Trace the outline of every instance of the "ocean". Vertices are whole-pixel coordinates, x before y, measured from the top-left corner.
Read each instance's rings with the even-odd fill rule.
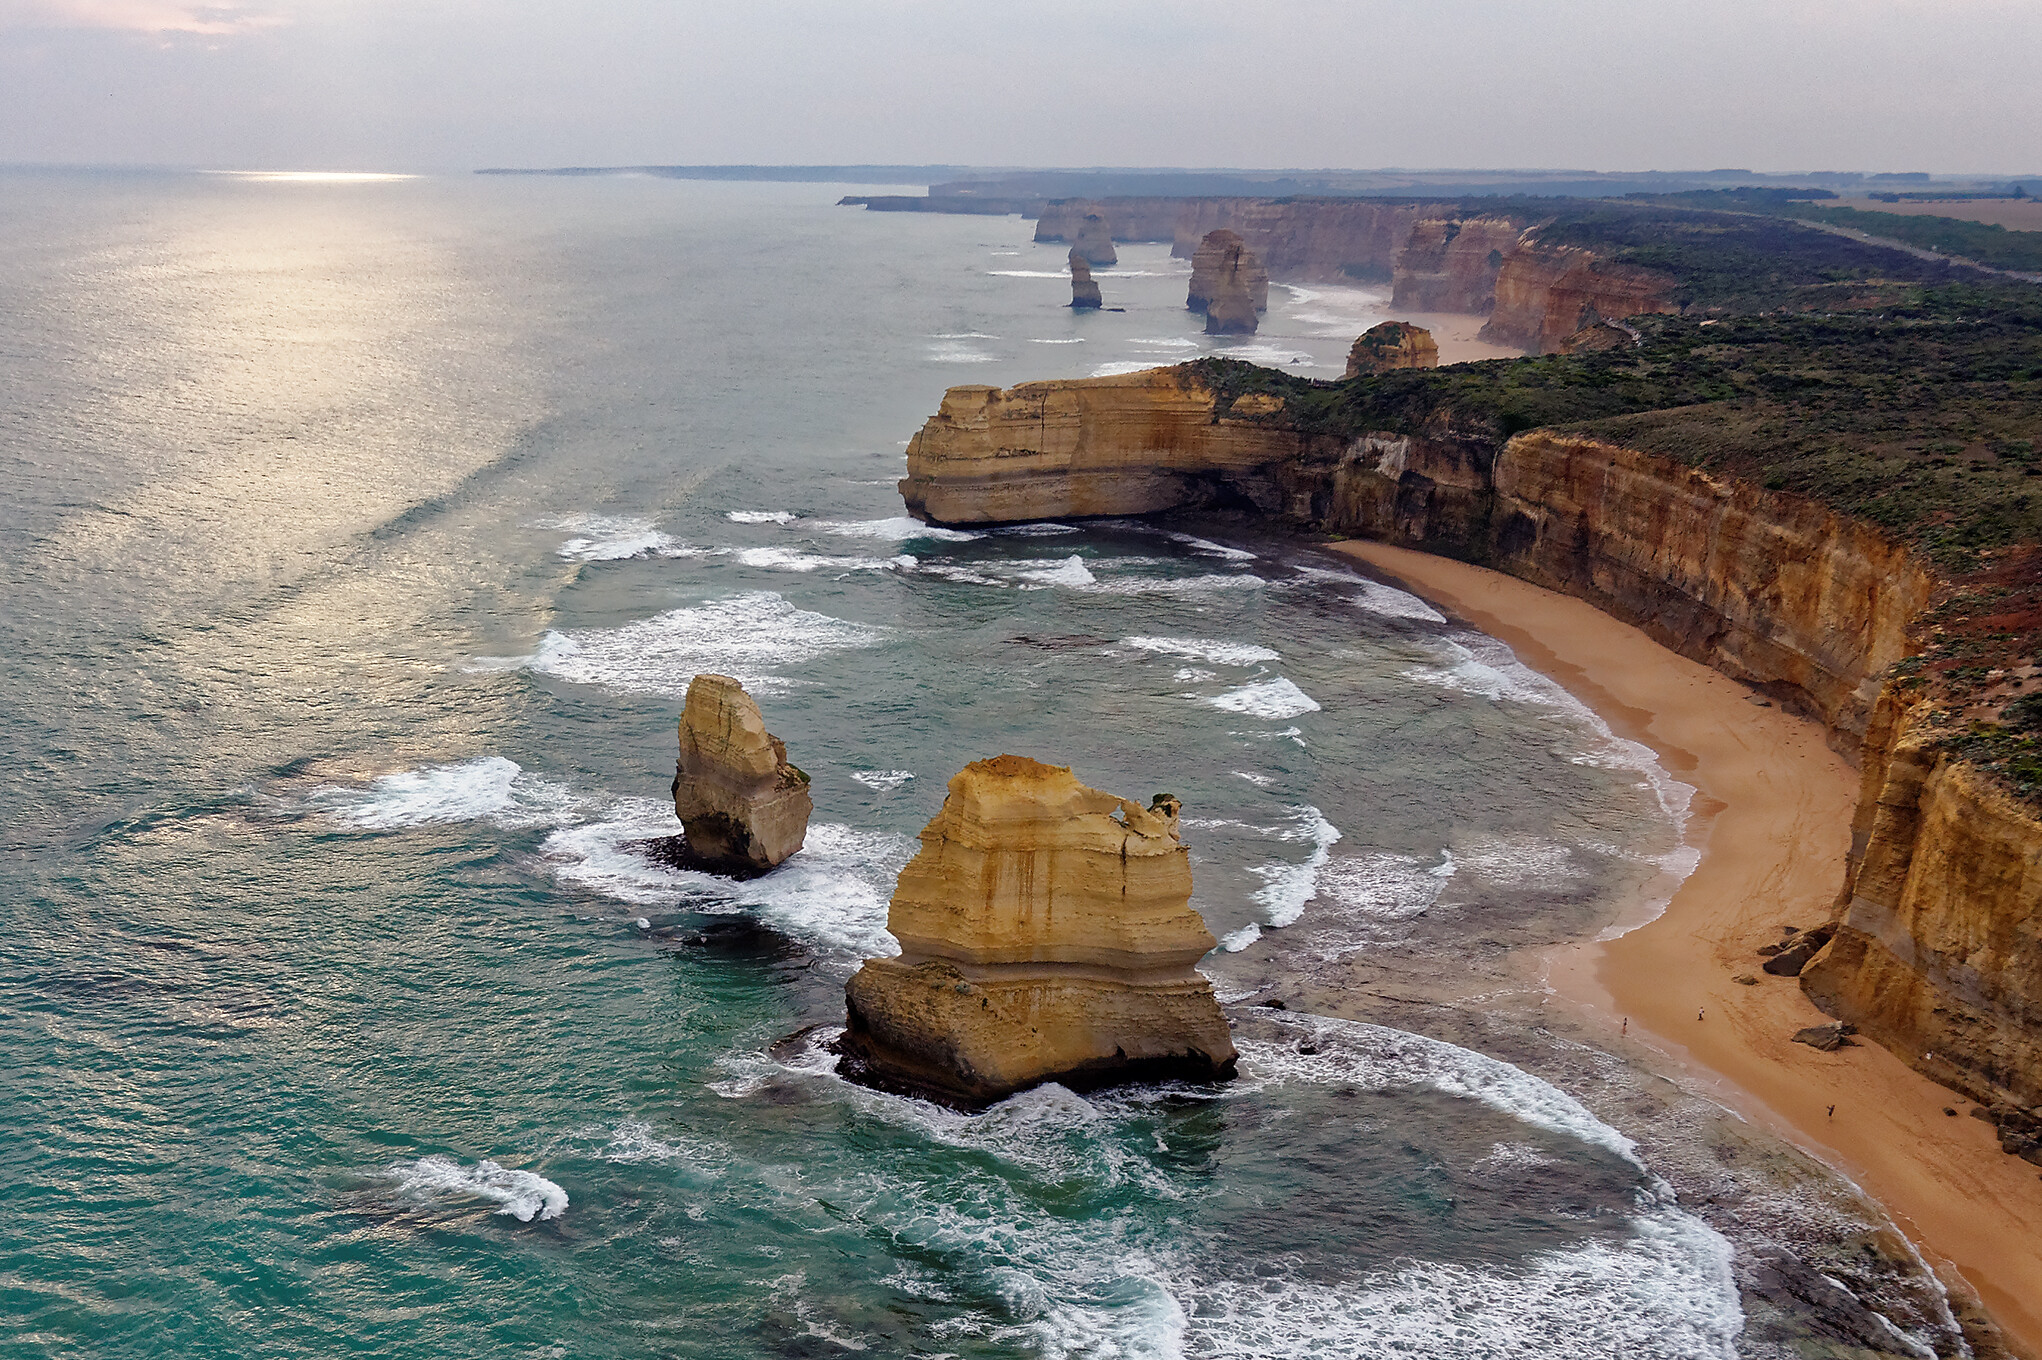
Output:
[[[0,1000],[7,1215],[0,1222],[0,1347],[20,1356],[381,1356],[1706,1357],[1764,1353],[1734,1231],[1687,1201],[1716,1167],[1670,1130],[1691,1120],[1639,1095],[1656,1078],[1547,1030],[1520,1000],[1483,1007],[1483,1044],[1300,1007],[1300,986],[1367,965],[1449,1005],[1531,951],[1615,929],[1643,883],[1685,872],[1688,789],[1503,647],[1306,542],[1228,519],[931,529],[903,516],[904,444],[952,385],[1117,372],[1218,352],[1336,377],[1353,336],[1390,313],[1381,289],[1276,287],[1261,336],[1208,339],[1181,304],[1189,266],[1143,244],[1097,275],[1113,313],[1070,313],[1061,247],[1033,245],[1023,219],[874,214],[833,205],[850,187],[621,178],[320,178],[11,171],[0,177],[0,374],[4,374]],[[1199,909],[1223,944],[1204,965],[1236,1021],[1242,1076],[1230,1085],[1032,1091],[975,1116],[847,1085],[824,1048],[859,960],[896,951],[884,927],[891,883],[959,767],[1008,750],[1070,767],[1096,788],[1183,799]],[[677,831],[668,794],[681,694],[700,670],[742,678],[814,786],[807,848],[748,884],[662,867],[641,843]],[[1838,1185],[1765,1144],[1744,1193]],[[1808,1240],[1846,1252],[1880,1223],[1830,1206]],[[1951,1330],[1918,1275],[1894,1284],[1930,1345]],[[1774,1219],[1807,1224],[1806,1200],[1778,1191]]]

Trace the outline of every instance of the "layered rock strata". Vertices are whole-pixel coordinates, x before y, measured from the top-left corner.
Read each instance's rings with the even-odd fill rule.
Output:
[[[676,813],[684,826],[687,860],[715,872],[743,875],[763,873],[801,849],[812,808],[808,776],[787,761],[784,743],[767,731],[759,707],[735,678],[703,673],[691,680],[679,729],[680,750],[672,789]]]
[[[1890,674],[1913,649],[1909,631],[1939,586],[1928,565],[1877,529],[1808,501],[1598,440],[1534,430],[1501,443],[1438,416],[1419,432],[1330,437],[1287,428],[1280,399],[1251,393],[1225,405],[1187,369],[1018,387],[954,389],[912,444],[903,494],[915,515],[962,524],[1229,506],[1320,531],[1356,534],[1474,560],[1590,602],[1673,648],[1823,720],[1838,748],[1861,759],[1863,783],[1838,919],[1789,940],[1804,988],[1819,1006],[1922,1071],[1992,1107],[2004,1137],[2030,1149],[2042,1093],[2042,820],[1944,749],[1933,705]]]
[[[1268,272],[1246,247],[1237,233],[1223,229],[1207,233],[1192,256],[1192,273],[1188,288],[1186,305],[1189,310],[1204,312],[1223,286],[1223,279],[1229,258],[1241,260],[1244,282],[1257,313],[1267,311],[1269,282]],[[1237,248],[1241,253],[1235,256],[1229,254]]]
[[[1211,985],[1193,966],[1216,942],[1190,903],[1189,856],[1179,837],[1177,800],[1161,795],[1148,807],[1083,786],[1068,769],[1007,755],[972,763],[950,781],[943,808],[921,833],[921,850],[900,873],[887,924],[903,948],[899,957],[867,960],[847,986],[847,1028],[839,1045],[845,1074],[874,1085],[976,1107],[1049,1080],[1082,1089],[1128,1079],[1224,1079],[1232,1074],[1237,1055]]]
[[[1440,351],[1430,332],[1407,322],[1387,321],[1371,328],[1355,340],[1348,357],[1344,377],[1349,378],[1399,369],[1426,369],[1438,367]]]
[[[1884,1044],[1920,1071],[2010,1115],[2022,1107],[2042,1112],[2042,823],[2026,808],[1938,748],[1930,703],[1890,685],[1882,695],[1863,749],[1861,793],[1853,828],[1852,849],[1833,940],[1801,970],[1802,987],[1819,1006]]]
[[[1210,293],[1205,302],[1206,323],[1205,330],[1207,334],[1253,334],[1259,327],[1259,315],[1253,285],[1258,275],[1262,282],[1265,305],[1267,274],[1246,247],[1237,241],[1221,243],[1213,259],[1209,283]]]
[[[1524,224],[1507,217],[1450,218],[1430,217],[1417,220],[1394,263],[1392,306],[1410,311],[1485,314],[1495,306],[1496,283],[1503,261],[1518,249]]]
[[[1103,298],[1098,284],[1092,277],[1090,265],[1076,248],[1070,251],[1068,258],[1072,291],[1071,308],[1080,310],[1102,308]]]
[[[1479,337],[1493,343],[1519,347],[1537,355],[1553,352],[1591,320],[1677,311],[1671,297],[1677,281],[1670,275],[1633,266],[1609,263],[1582,248],[1541,244],[1529,233],[1525,242],[1501,261],[1494,285],[1494,307]]]

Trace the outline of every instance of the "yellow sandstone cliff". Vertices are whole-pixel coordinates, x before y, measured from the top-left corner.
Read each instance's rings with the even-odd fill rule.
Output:
[[[1210,984],[1194,966],[1216,943],[1189,901],[1192,884],[1188,854],[1178,835],[1176,800],[1160,795],[1148,808],[1084,786],[1068,769],[1007,755],[971,763],[950,781],[943,808],[921,833],[922,849],[900,874],[887,923],[904,951],[896,958],[868,959],[847,986],[847,1030],[840,1044],[846,1074],[874,1085],[977,1106],[1049,1080],[1083,1088],[1126,1079],[1222,1079],[1232,1074],[1236,1053]]]
[[[1427,369],[1439,366],[1439,349],[1430,331],[1407,322],[1387,321],[1374,326],[1357,338],[1350,350],[1344,375],[1348,378],[1398,369]]]
[[[2015,1109],[2042,1106],[2042,819],[1937,747],[1928,704],[1890,676],[1917,643],[1910,633],[1940,585],[1926,563],[1876,528],[1801,499],[1608,442],[1536,430],[1502,442],[1437,416],[1423,430],[1331,437],[1288,428],[1280,398],[1252,393],[1226,405],[1187,369],[1014,387],[955,389],[911,444],[903,493],[913,514],[950,524],[1222,506],[1244,507],[1306,529],[1367,536],[1474,560],[1595,604],[1675,649],[1819,718],[1865,776],[1836,934],[1801,974],[1811,998],[1930,1076],[2011,1112],[1999,1124],[2008,1147],[2035,1156],[2042,1125]]]

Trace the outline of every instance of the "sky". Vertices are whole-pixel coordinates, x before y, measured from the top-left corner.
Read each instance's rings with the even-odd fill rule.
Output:
[[[580,0],[228,0],[0,0],[0,163],[163,165],[229,169],[458,170],[487,166],[758,163],[1363,168],[1386,167],[2042,172],[2042,0],[1034,0]]]

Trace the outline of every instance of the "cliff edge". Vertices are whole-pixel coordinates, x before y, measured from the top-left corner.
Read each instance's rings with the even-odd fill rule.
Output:
[[[1860,760],[1865,780],[1833,936],[1801,974],[1810,998],[1928,1075],[1994,1107],[2009,1150],[2037,1152],[2042,1114],[2042,818],[1950,746],[1965,723],[1917,674],[1923,618],[1946,586],[1924,555],[1881,529],[1818,502],[1591,435],[1536,428],[1512,435],[1449,406],[1383,412],[1384,428],[1369,429],[1354,412],[1359,389],[1276,383],[1197,364],[1113,378],[954,390],[911,443],[903,495],[912,514],[950,525],[1228,506],[1311,530],[1367,537],[1475,561],[1592,603],[1667,645],[1822,721],[1838,749]],[[1980,628],[2007,626],[1984,610]]]

